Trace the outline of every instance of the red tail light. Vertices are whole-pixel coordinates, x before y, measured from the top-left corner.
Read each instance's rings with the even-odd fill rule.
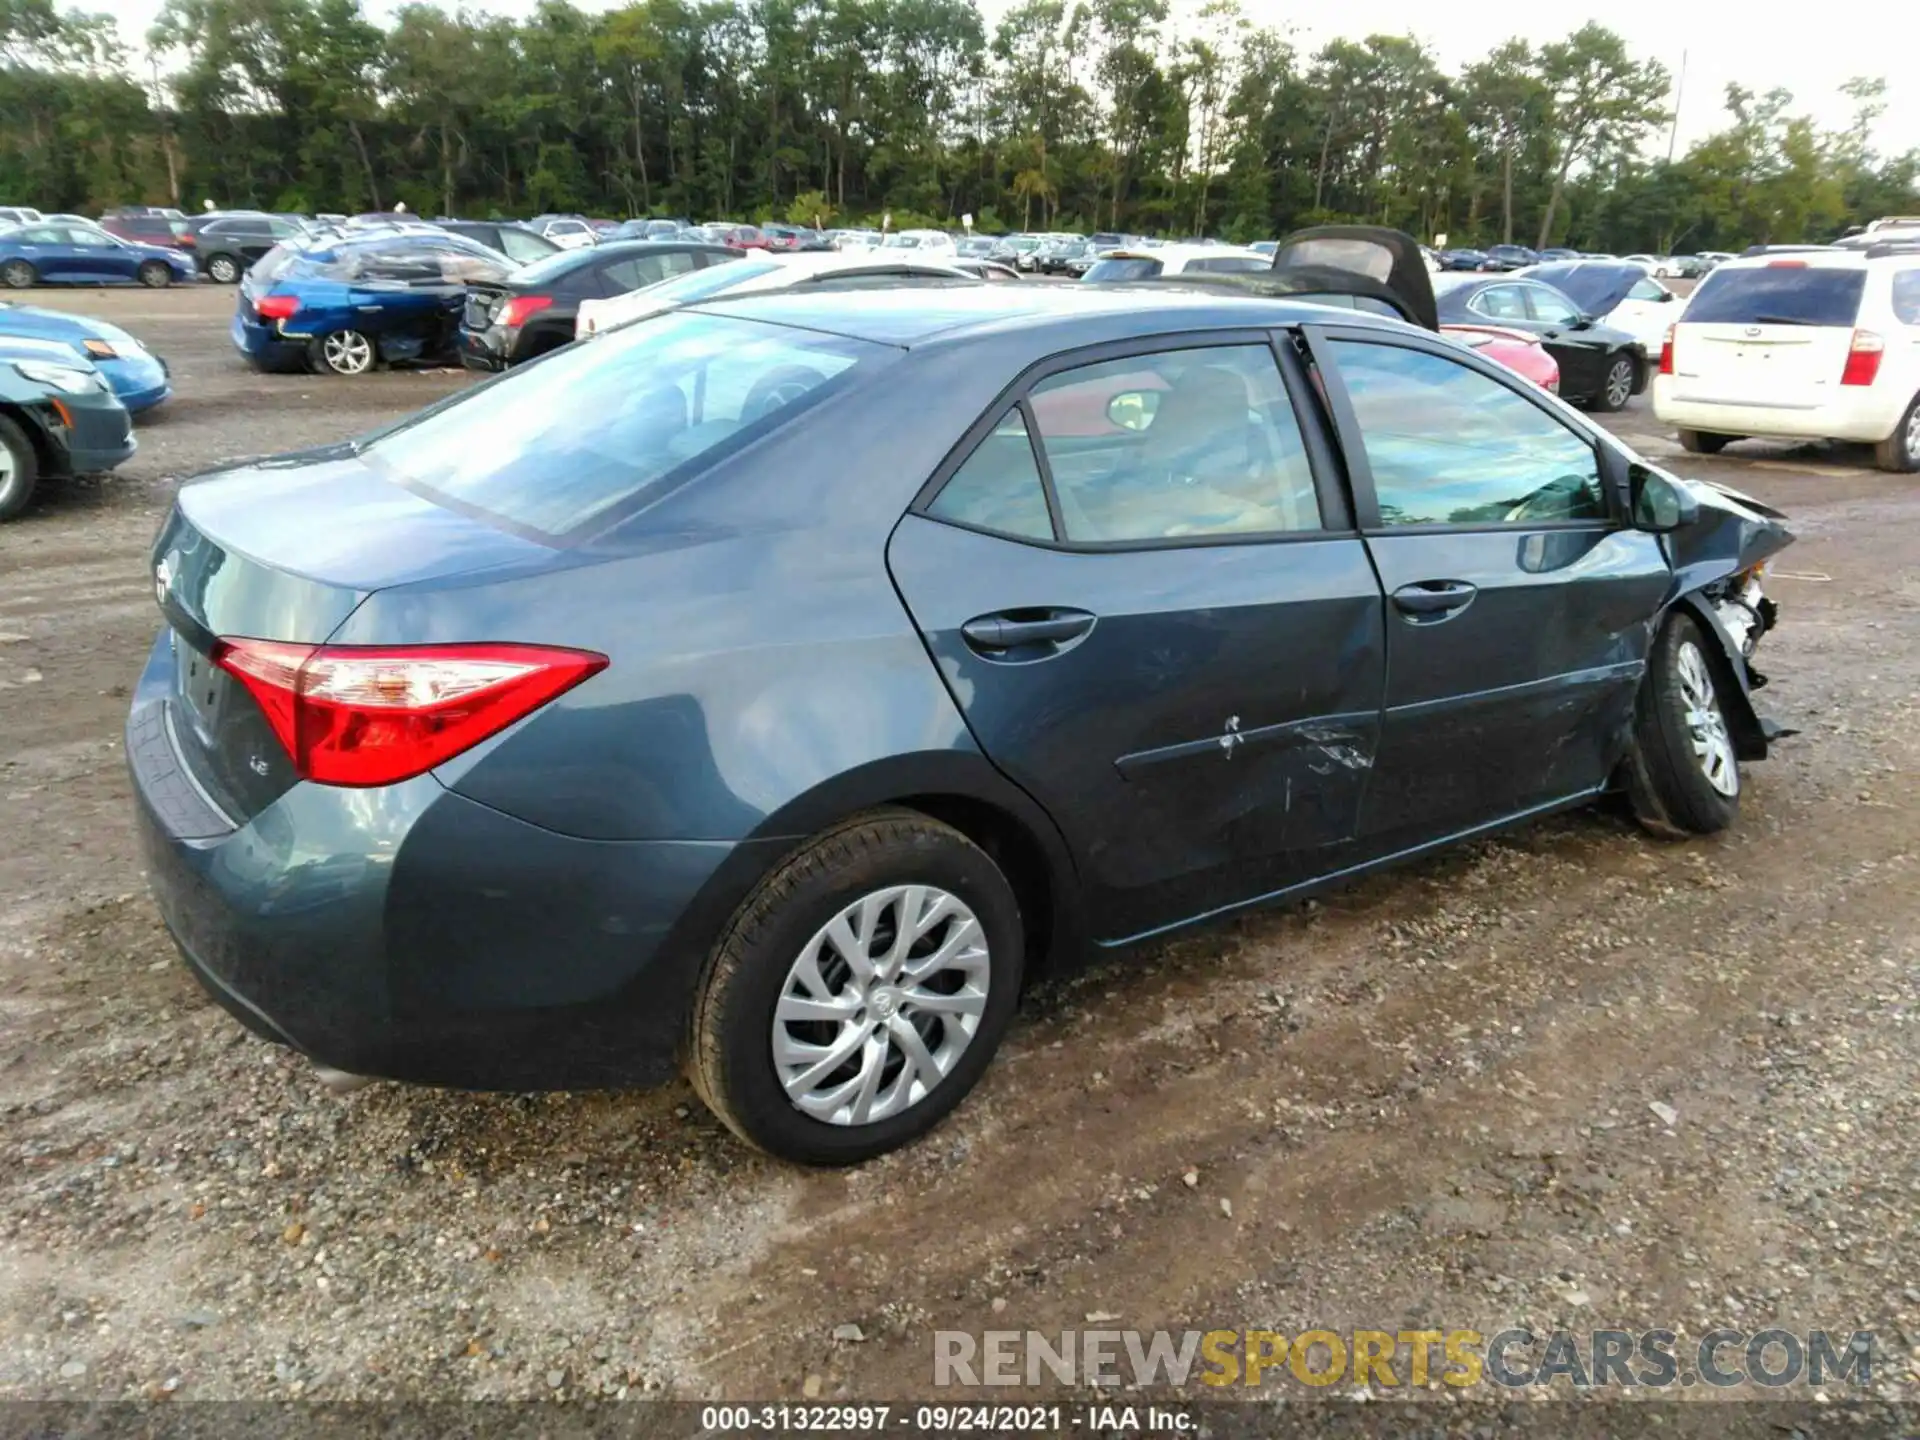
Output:
[[[496,323],[507,328],[519,328],[533,315],[553,305],[552,296],[540,295],[518,295],[508,299],[495,318]]]
[[[197,239],[192,233],[184,233],[175,238],[178,248],[197,248]]]
[[[314,646],[241,638],[218,641],[212,662],[235,677],[253,696],[302,778],[324,784],[357,787],[388,785],[419,775],[495,734],[607,666],[607,657],[591,652],[501,643],[392,647]]]
[[[1842,386],[1871,386],[1876,380],[1886,344],[1879,334],[1857,328],[1853,333],[1851,344],[1840,382]]]
[[[1675,362],[1674,351],[1677,326],[1670,325],[1664,335],[1659,359],[1658,374],[1672,376],[1675,372]]]
[[[261,297],[254,302],[255,312],[263,319],[281,321],[291,318],[300,307],[297,297],[284,295],[268,295]]]

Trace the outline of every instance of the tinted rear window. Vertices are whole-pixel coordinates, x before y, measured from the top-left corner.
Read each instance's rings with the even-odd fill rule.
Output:
[[[1864,270],[1826,267],[1770,265],[1751,269],[1718,269],[1705,278],[1682,317],[1685,323],[1753,325],[1774,323],[1852,327],[1857,317],[1865,281]]]
[[[676,313],[607,332],[591,343],[569,347],[380,435],[363,452],[374,468],[437,499],[549,539],[565,539],[602,526],[705,466],[788,421],[860,365],[878,365],[893,353],[888,347],[826,334],[701,313]]]
[[[1155,259],[1140,257],[1116,258],[1109,257],[1095,262],[1085,274],[1084,280],[1095,283],[1152,279],[1159,275],[1163,267],[1161,262]]]
[[[594,249],[573,250],[555,249],[545,255],[522,266],[514,276],[515,280],[536,285],[548,284],[579,269],[599,262],[604,258]]]

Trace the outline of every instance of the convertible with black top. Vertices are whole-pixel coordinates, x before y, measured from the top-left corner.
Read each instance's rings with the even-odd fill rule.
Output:
[[[1661,833],[1711,833],[1736,819],[1742,772],[1780,732],[1755,713],[1752,651],[1776,617],[1761,572],[1791,537],[1779,513],[1732,491],[1671,476],[1538,387],[1420,325],[1333,304],[1363,296],[1431,323],[1431,294],[1409,287],[1407,237],[1375,231],[1292,237],[1274,275],[1293,298],[1198,287],[955,285],[711,300],[611,330],[469,390],[369,439],[217,471],[183,486],[152,552],[162,624],[133,698],[126,745],[154,894],[189,967],[246,1026],[343,1074],[483,1089],[637,1085],[686,1069],[704,1100],[743,1138],[804,1163],[853,1163],[931,1128],[983,1075],[1027,982],[1051,966],[1318,890],[1457,841],[1619,792]]]

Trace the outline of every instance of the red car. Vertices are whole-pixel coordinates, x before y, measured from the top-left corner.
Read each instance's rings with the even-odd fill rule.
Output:
[[[1440,325],[1440,333],[1475,349],[1542,387],[1550,393],[1558,393],[1560,381],[1559,365],[1537,338],[1525,333],[1496,326]]]

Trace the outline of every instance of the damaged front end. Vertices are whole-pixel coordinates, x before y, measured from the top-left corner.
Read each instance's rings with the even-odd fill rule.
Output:
[[[1713,481],[1681,478],[1659,472],[1690,495],[1698,506],[1695,518],[1664,536],[1674,576],[1666,607],[1684,606],[1718,643],[1722,678],[1735,683],[1723,687],[1728,726],[1741,761],[1765,759],[1770,742],[1796,732],[1757,713],[1751,695],[1768,681],[1751,663],[1757,645],[1777,621],[1777,606],[1762,588],[1768,562],[1795,539],[1783,514],[1749,496]]]

